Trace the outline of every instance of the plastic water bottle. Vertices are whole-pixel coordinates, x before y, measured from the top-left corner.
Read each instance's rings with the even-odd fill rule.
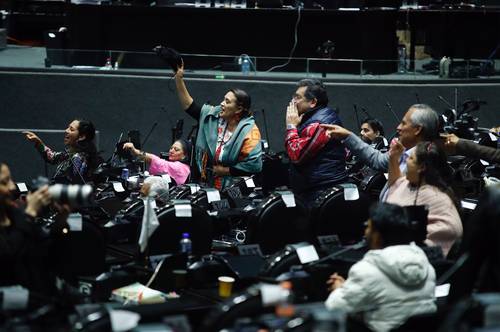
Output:
[[[113,68],[111,60],[111,57],[108,57],[106,60],[106,62],[104,68],[106,70],[112,70]]]
[[[402,73],[403,74],[407,72],[407,66],[406,51],[406,47],[402,45],[401,44],[398,48],[398,73]]]
[[[242,55],[241,64],[241,71],[243,75],[249,75],[250,69],[250,60],[248,56],[249,55]]]
[[[180,241],[180,249],[182,253],[186,253],[188,256],[191,255],[192,251],[192,242],[189,236],[189,233],[184,233],[182,234],[182,238]]]

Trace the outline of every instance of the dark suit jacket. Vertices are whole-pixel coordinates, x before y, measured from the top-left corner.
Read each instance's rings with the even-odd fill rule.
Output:
[[[457,144],[456,149],[457,154],[463,155],[469,157],[481,159],[489,162],[496,163],[500,163],[500,150],[493,148],[481,145],[469,140],[463,139],[459,139]]]

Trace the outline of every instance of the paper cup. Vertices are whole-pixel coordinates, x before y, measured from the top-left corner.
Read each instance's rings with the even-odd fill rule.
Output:
[[[234,278],[226,276],[222,276],[218,278],[219,284],[219,296],[225,298],[231,296],[233,284],[234,284],[235,280]]]

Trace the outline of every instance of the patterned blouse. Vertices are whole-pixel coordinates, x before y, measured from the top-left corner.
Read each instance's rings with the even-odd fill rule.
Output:
[[[56,171],[53,177],[53,181],[57,183],[74,184],[82,184],[89,180],[89,173],[88,175],[89,168],[88,155],[84,152],[70,152],[69,150],[59,151],[54,151],[41,143],[37,148],[37,149],[45,161],[56,166]]]

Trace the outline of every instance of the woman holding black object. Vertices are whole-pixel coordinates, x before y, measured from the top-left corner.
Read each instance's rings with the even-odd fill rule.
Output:
[[[156,175],[167,174],[174,179],[177,185],[180,185],[185,183],[190,174],[189,160],[190,144],[185,140],[181,139],[174,142],[170,148],[168,160],[165,160],[153,154],[138,150],[134,147],[133,143],[125,143],[123,147],[126,150],[130,150],[133,155],[142,159],[147,163],[149,163],[149,171],[151,175]]]
[[[75,119],[70,123],[65,131],[64,139],[65,151],[54,151],[43,143],[43,141],[35,134],[29,131],[23,132],[28,141],[35,143],[35,147],[47,163],[57,165],[56,171],[52,179],[54,183],[73,184],[81,184],[91,180],[92,173],[97,166],[99,159],[94,141],[95,135],[95,128],[91,121]]]
[[[191,116],[199,121],[199,126],[194,159],[201,173],[201,181],[220,189],[230,185],[234,176],[242,176],[255,174],[262,171],[262,153],[260,132],[250,111],[251,101],[249,95],[241,89],[230,89],[225,95],[219,107],[206,104],[201,107],[195,103],[188,91],[183,79],[184,73],[184,65],[180,65],[175,75],[177,91],[181,107]]]

